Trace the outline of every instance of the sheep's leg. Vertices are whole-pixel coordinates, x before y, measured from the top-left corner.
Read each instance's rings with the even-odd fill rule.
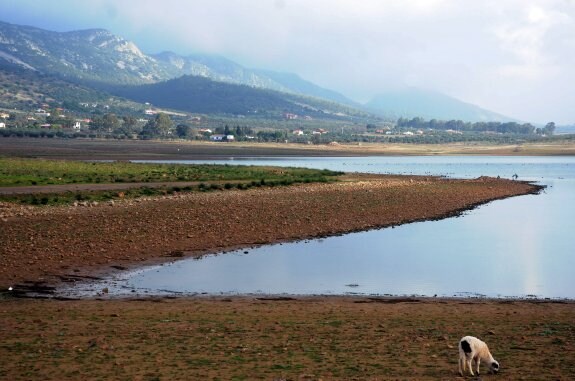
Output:
[[[479,356],[476,360],[476,372],[478,376],[480,373],[480,359]]]
[[[470,373],[473,377],[474,376],[472,364],[472,358],[471,358],[467,360],[467,365],[469,368]]]
[[[465,362],[463,357],[461,356],[460,355],[458,364],[459,366],[459,373],[462,377],[464,375],[465,367]]]

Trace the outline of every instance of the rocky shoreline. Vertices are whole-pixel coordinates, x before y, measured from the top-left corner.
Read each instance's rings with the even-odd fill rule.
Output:
[[[484,177],[473,180],[458,180],[424,176],[367,175],[346,175],[341,181],[327,184],[307,184],[278,188],[188,193],[107,203],[57,207],[30,207],[1,204],[0,209],[3,244],[0,248],[0,286],[4,289],[44,286],[64,281],[71,282],[110,271],[187,256],[198,256],[206,253],[279,242],[335,235],[397,225],[409,222],[445,218],[493,200],[540,191],[541,187],[529,183]]]

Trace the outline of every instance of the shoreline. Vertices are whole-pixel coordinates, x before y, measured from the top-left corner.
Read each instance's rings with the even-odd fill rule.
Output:
[[[236,158],[260,158],[267,157],[286,158],[302,156],[311,157],[350,157],[373,156],[532,156],[575,156],[575,143],[532,143],[501,145],[476,143],[428,144],[384,144],[374,143],[327,145],[309,145],[290,143],[222,143],[174,140],[170,141],[148,140],[140,141],[124,140],[22,138],[0,138],[0,150],[5,156],[42,158],[72,160],[212,160]]]
[[[302,184],[289,187],[203,193],[184,193],[176,195],[137,199],[86,207],[75,206],[31,207],[0,205],[6,242],[0,249],[0,255],[7,260],[0,270],[0,287],[27,290],[26,283],[40,287],[83,279],[110,273],[115,269],[131,269],[150,264],[157,264],[184,257],[197,257],[207,254],[277,243],[324,237],[395,226],[407,223],[442,219],[455,216],[488,202],[513,196],[538,193],[545,187],[526,182],[489,178],[459,180],[426,176],[370,175],[347,174],[342,181],[326,184]],[[267,215],[263,222],[260,215]]]

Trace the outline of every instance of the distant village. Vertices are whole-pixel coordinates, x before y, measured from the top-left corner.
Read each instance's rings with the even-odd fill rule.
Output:
[[[259,142],[290,142],[308,144],[325,144],[340,142],[438,143],[474,140],[502,141],[512,136],[534,139],[553,135],[556,126],[552,122],[543,127],[536,128],[530,124],[491,122],[468,123],[460,121],[444,121],[400,118],[396,121],[377,121],[365,124],[341,121],[314,120],[312,116],[286,112],[279,112],[274,119],[250,119],[242,115],[225,118],[211,115],[196,115],[159,109],[148,103],[140,110],[124,115],[110,104],[94,103],[78,103],[80,110],[71,111],[61,107],[53,107],[44,103],[29,111],[0,109],[0,136],[24,136],[86,138],[147,139],[154,138],[200,140],[216,142],[250,141]]]

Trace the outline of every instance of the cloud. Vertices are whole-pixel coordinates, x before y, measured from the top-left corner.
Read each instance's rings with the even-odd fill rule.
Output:
[[[553,74],[557,69],[557,58],[555,54],[547,49],[550,33],[553,29],[573,22],[572,18],[565,13],[553,10],[547,10],[535,5],[530,5],[520,12],[519,17],[502,23],[494,28],[494,32],[499,40],[502,49],[511,53],[517,62],[505,64],[501,66],[500,74],[507,76],[515,76],[526,80],[539,79]]]

